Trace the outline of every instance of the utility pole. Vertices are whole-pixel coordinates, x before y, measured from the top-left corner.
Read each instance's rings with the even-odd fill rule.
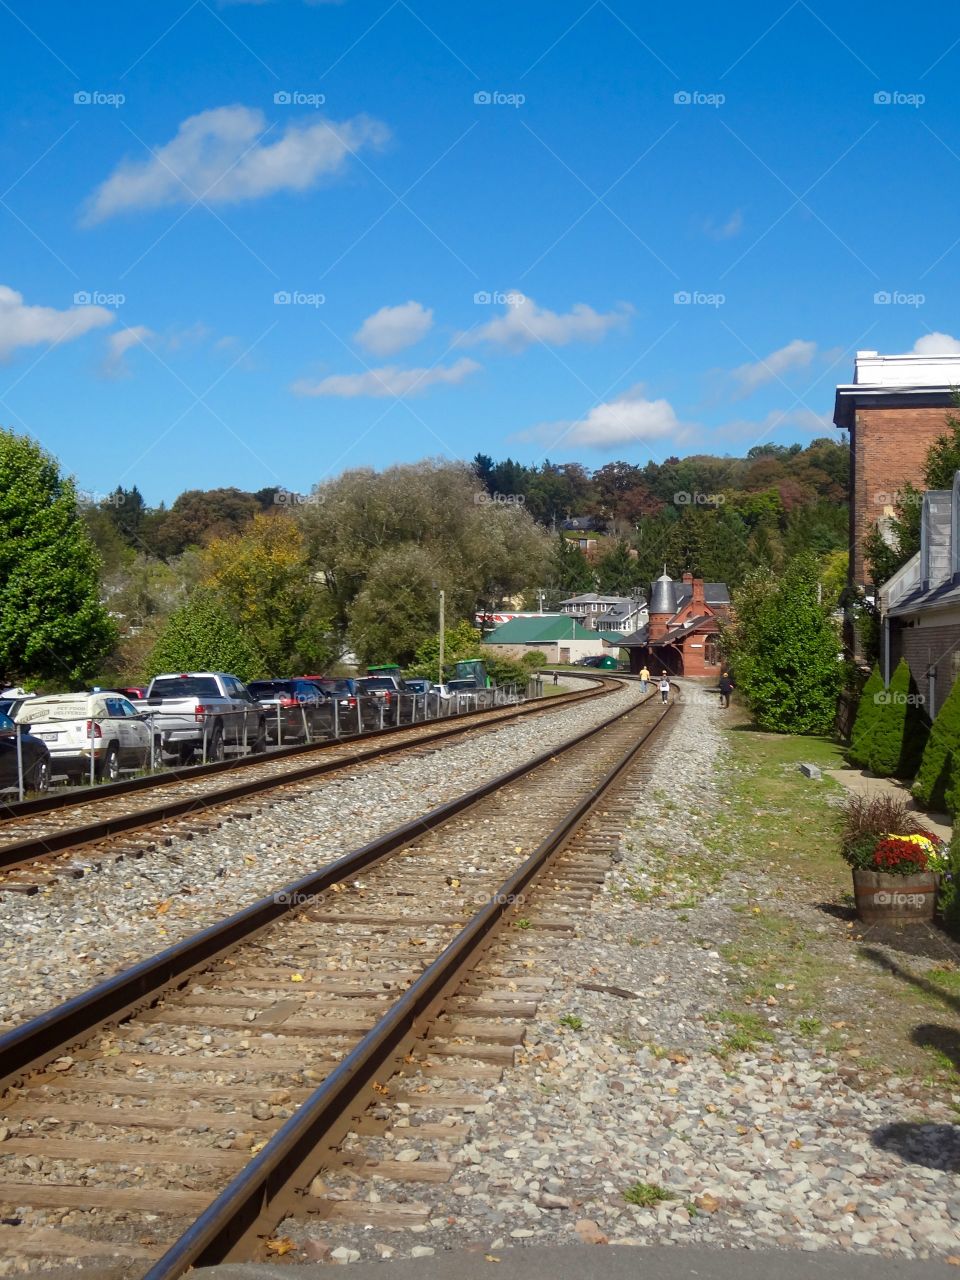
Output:
[[[543,590],[538,590],[537,593],[538,597],[539,613],[543,614],[543,601],[545,593]]]
[[[445,593],[442,588],[439,593],[439,682],[441,685],[444,681],[444,652],[445,630]]]

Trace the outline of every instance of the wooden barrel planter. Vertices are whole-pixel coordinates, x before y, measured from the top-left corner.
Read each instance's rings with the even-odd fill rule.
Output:
[[[922,872],[907,876],[868,870],[853,870],[854,892],[858,916],[863,922],[898,924],[930,922],[934,917],[939,877],[933,872]]]

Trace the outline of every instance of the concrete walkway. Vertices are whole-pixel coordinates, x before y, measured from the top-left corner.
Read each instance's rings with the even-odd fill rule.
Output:
[[[449,1251],[433,1257],[371,1263],[352,1263],[344,1274],[351,1280],[772,1280],[913,1280],[957,1280],[958,1269],[945,1263],[913,1261],[856,1253],[668,1247],[615,1247],[572,1245],[565,1247],[534,1247],[472,1252]],[[227,1264],[193,1272],[201,1280],[329,1280],[334,1271],[329,1264],[284,1265],[268,1264]]]
[[[952,820],[948,814],[922,811],[912,799],[908,785],[894,779],[876,777],[868,772],[849,766],[837,769],[826,770],[825,774],[851,792],[866,795],[886,794],[906,800],[908,810],[921,816],[924,826],[935,834],[949,841],[952,833]]]

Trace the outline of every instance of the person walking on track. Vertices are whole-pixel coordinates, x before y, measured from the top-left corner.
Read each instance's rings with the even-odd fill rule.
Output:
[[[650,679],[650,673],[646,665],[644,665],[639,673],[641,693],[645,694],[647,692]]]
[[[721,674],[719,682],[720,700],[720,706],[727,709],[730,705],[730,696],[735,686],[733,681],[728,671],[724,669]]]
[[[669,700],[670,687],[670,683],[666,672],[663,672],[659,682],[659,688],[662,703],[666,704]]]

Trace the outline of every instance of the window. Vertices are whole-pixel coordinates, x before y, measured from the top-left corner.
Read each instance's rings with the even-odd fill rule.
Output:
[[[106,715],[110,718],[124,718],[124,712],[121,698],[105,698]]]
[[[720,647],[718,637],[712,635],[707,637],[705,642],[704,659],[706,665],[720,665]]]

